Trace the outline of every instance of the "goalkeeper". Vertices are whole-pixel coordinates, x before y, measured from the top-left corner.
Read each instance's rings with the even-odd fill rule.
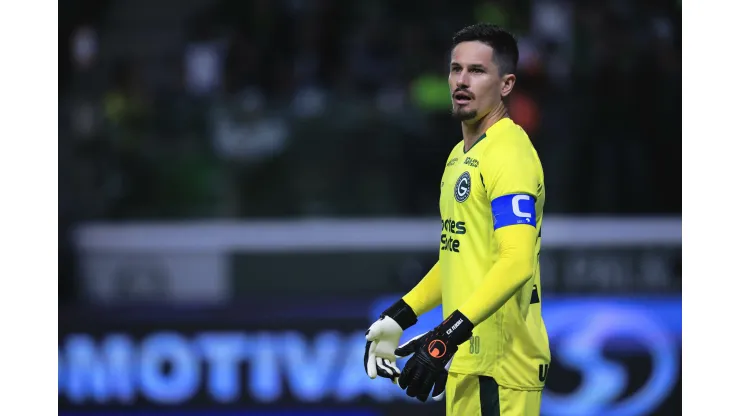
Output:
[[[495,25],[477,24],[463,29],[453,36],[449,73],[449,85],[452,102],[452,115],[461,122],[462,139],[450,152],[442,178],[440,199],[441,229],[438,261],[412,290],[388,308],[368,330],[366,336],[365,369],[370,378],[382,377],[392,379],[410,396],[425,402],[430,395],[438,400],[445,396],[447,414],[458,416],[514,415],[519,416],[539,415],[542,392],[550,363],[549,341],[542,316],[539,256],[543,210],[545,199],[544,175],[538,155],[525,132],[508,117],[507,101],[514,87],[518,48],[513,36]],[[415,324],[418,317],[441,303],[445,319],[433,330],[399,347],[401,333]],[[396,366],[396,356],[411,356],[402,371]]]

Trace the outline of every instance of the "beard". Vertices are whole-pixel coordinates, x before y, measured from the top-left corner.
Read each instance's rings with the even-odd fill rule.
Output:
[[[459,121],[467,121],[475,118],[477,114],[477,111],[473,109],[461,108],[455,108],[454,105],[451,111],[451,114],[453,118]]]

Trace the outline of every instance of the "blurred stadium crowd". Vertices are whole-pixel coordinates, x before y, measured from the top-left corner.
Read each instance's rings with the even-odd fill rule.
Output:
[[[659,0],[561,1],[408,0],[401,2],[386,0],[354,2],[334,0],[127,0],[69,0],[60,12],[60,216],[72,221],[95,219],[156,219],[225,217],[374,216],[433,216],[437,213],[438,183],[448,151],[460,138],[459,125],[449,118],[449,95],[446,82],[450,35],[470,22],[491,21],[511,29],[519,38],[521,55],[518,80],[511,106],[512,117],[528,130],[543,159],[548,187],[548,213],[680,213],[680,91],[680,2]]]

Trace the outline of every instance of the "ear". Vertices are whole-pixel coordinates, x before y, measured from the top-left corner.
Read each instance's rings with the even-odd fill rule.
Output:
[[[508,96],[512,91],[514,87],[516,80],[516,76],[513,74],[507,74],[502,77],[501,86],[501,96],[504,97]]]

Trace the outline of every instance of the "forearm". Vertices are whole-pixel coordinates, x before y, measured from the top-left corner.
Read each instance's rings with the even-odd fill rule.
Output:
[[[413,310],[417,316],[419,316],[429,311],[435,307],[441,304],[442,299],[441,286],[441,278],[439,268],[439,263],[435,264],[418,284],[402,298]]]
[[[527,226],[516,226],[502,229],[496,232],[501,233],[501,240],[506,242],[500,244],[500,257],[491,268],[475,291],[458,310],[475,325],[488,318],[500,308],[533,276],[535,268],[535,255],[534,250],[536,235],[534,229]]]

